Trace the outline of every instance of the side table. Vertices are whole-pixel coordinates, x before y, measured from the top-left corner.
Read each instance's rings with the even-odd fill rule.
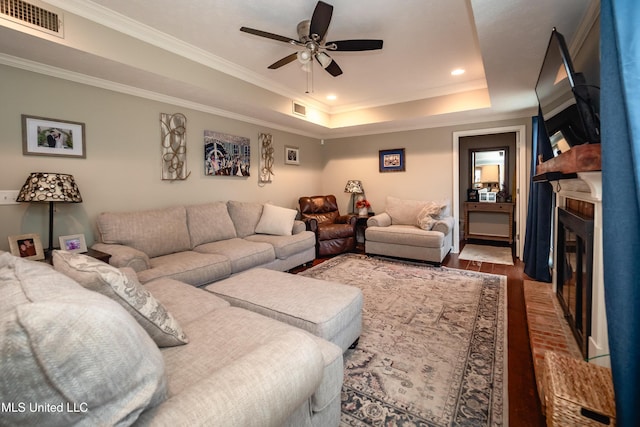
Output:
[[[108,264],[111,257],[111,254],[110,254],[93,249],[90,248],[86,251],[88,252],[84,252],[81,254],[89,256],[104,262]],[[52,255],[49,255],[42,261],[52,264]]]
[[[367,222],[370,217],[374,215],[370,214],[368,215],[360,215],[356,216],[356,247],[364,249],[365,237],[365,231],[367,227]]]

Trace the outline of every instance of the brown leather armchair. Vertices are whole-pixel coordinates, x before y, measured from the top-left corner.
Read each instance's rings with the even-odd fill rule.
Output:
[[[316,255],[321,256],[336,255],[345,252],[354,250],[356,245],[355,229],[356,223],[356,215],[340,215],[337,204],[336,199],[334,195],[323,196],[301,197],[299,203],[301,215],[301,219],[305,222],[308,230],[313,231],[316,235]]]

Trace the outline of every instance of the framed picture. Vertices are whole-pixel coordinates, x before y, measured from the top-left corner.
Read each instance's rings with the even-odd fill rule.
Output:
[[[87,252],[87,248],[84,234],[77,234],[75,235],[60,236],[59,239],[60,248],[67,251],[76,253],[80,253]]]
[[[250,139],[245,137],[226,134],[214,131],[204,130],[204,153],[205,175],[212,176],[225,176],[246,177],[250,176]]]
[[[379,153],[379,172],[396,172],[405,171],[405,150],[403,147],[402,149],[380,150]]]
[[[496,193],[494,192],[490,192],[484,191],[486,192],[479,192],[479,201],[482,202],[488,202],[495,203],[496,201]]]
[[[65,157],[73,157],[86,158],[85,137],[85,125],[82,123],[22,115],[23,151],[24,155],[56,156]]]
[[[10,251],[13,255],[32,260],[40,260],[44,259],[44,252],[39,234],[21,234],[23,235],[8,236]]]
[[[285,146],[285,164],[298,165],[300,164],[299,151],[299,147]]]

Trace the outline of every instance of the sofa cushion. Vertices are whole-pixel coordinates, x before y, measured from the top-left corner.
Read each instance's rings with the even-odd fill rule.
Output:
[[[276,257],[279,259],[286,259],[310,248],[315,248],[316,238],[315,234],[313,232],[305,230],[291,236],[280,236],[261,234],[256,234],[248,236],[244,239],[253,242],[262,242],[270,244],[274,248]]]
[[[61,411],[5,411],[2,416],[3,424],[12,425],[131,425],[145,409],[158,405],[166,397],[166,381],[163,358],[157,347],[145,332],[121,306],[100,294],[84,289],[71,279],[43,263],[25,260],[0,252],[0,378],[0,401],[16,403],[48,405]]]
[[[97,227],[100,234],[100,240],[104,243],[126,245],[142,251],[150,257],[154,257],[191,249],[191,243],[189,234],[185,207],[179,206],[164,209],[133,212],[111,212],[101,213],[97,219]]]
[[[166,277],[187,283],[194,286],[201,286],[229,276],[232,271],[231,262],[228,257],[221,254],[213,254],[201,253],[194,251],[186,251],[162,256],[151,259],[151,268],[137,273],[139,281],[143,283],[162,277]]]
[[[263,204],[254,202],[227,201],[227,206],[229,214],[235,226],[237,237],[243,238],[250,235],[255,234],[255,229],[261,217],[263,209]]]
[[[186,207],[188,226],[192,248],[202,244],[237,237],[234,225],[228,212],[226,202],[214,202],[209,204],[191,205]]]
[[[151,295],[149,291],[142,286],[133,275],[128,276],[121,271],[103,262],[88,256],[64,251],[53,251],[53,261],[55,269],[74,279],[84,287],[102,294],[114,300],[124,307],[140,324],[156,343],[160,347],[172,346],[186,344],[189,340],[174,317],[166,310],[164,306]]]
[[[387,227],[368,227],[365,231],[367,241],[420,247],[439,248],[443,247],[445,240],[445,235],[437,231],[428,231],[420,229],[413,225],[392,225]]]
[[[292,234],[293,225],[297,214],[297,210],[272,205],[270,204],[265,204],[263,210],[261,217],[255,229],[255,232],[260,234],[279,235],[284,236]]]
[[[252,242],[244,239],[236,238],[222,241],[204,244],[194,248],[195,251],[203,253],[224,255],[228,258],[231,264],[231,272],[235,273],[268,263],[275,259],[275,252],[273,246],[267,243],[259,242]]]

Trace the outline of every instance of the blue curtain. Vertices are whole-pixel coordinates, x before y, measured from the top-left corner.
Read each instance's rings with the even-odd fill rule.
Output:
[[[603,198],[603,235],[605,298],[612,368],[616,400],[617,424],[622,427],[638,425],[640,402],[640,260],[640,143],[640,34],[637,30],[640,20],[640,2],[636,0],[603,0],[601,4],[601,99]]]
[[[540,110],[538,116],[532,118],[532,152],[529,196],[525,240],[523,255],[525,266],[524,272],[531,278],[540,281],[548,282],[552,281],[549,265],[549,259],[551,240],[553,205],[553,192],[550,182],[533,182],[539,154],[545,161],[553,157],[551,145],[545,130]]]

